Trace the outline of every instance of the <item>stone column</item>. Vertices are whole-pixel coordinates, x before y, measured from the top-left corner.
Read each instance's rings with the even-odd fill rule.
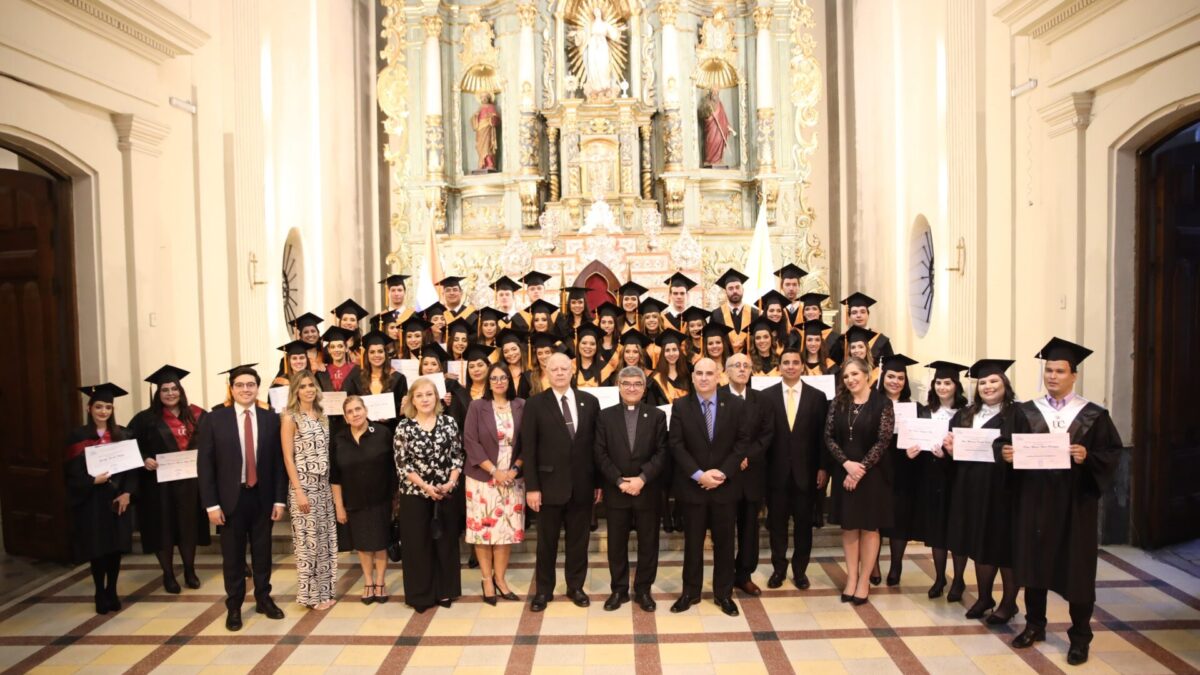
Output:
[[[517,6],[517,12],[520,23],[518,38],[519,51],[518,58],[518,88],[521,120],[519,137],[520,151],[520,177],[518,181],[518,193],[521,204],[521,224],[527,228],[537,227],[538,205],[538,187],[540,183],[538,129],[534,94],[536,73],[533,31],[537,20],[537,9],[534,3],[523,3]]]
[[[446,230],[445,173],[445,136],[443,123],[441,50],[440,37],[444,23],[441,17],[435,14],[422,18],[422,25],[425,35],[422,58],[423,64],[423,94],[425,129],[425,160],[426,178],[430,184],[425,191],[426,207],[433,207],[433,231],[442,232]]]
[[[687,86],[680,72],[680,60],[673,56],[679,54],[680,48],[676,24],[679,8],[679,0],[660,0],[658,7],[661,24],[663,64],[663,106],[664,170],[665,214],[666,222],[672,226],[682,223],[684,194],[687,180],[681,173],[683,169],[683,152],[682,121],[680,105],[682,87]]]
[[[643,199],[653,199],[652,169],[652,126],[648,123],[640,125],[641,141],[641,193]]]
[[[773,48],[771,36],[771,22],[774,14],[770,4],[761,4],[753,10],[753,18],[756,28],[756,72],[754,77],[756,100],[756,134],[755,141],[758,152],[757,163],[760,202],[767,210],[767,222],[773,224],[775,220],[775,207],[778,199],[779,185],[775,163],[775,116],[773,58]]]
[[[559,134],[559,129],[552,127],[547,128],[549,172],[549,201],[555,202],[560,199],[561,191],[558,138]]]

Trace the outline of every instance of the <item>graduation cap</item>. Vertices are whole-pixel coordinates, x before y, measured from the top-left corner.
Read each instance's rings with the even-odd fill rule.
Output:
[[[308,312],[292,320],[291,324],[297,329],[300,330],[309,326],[316,326],[324,321],[322,318],[310,312]]]
[[[681,344],[687,340],[687,337],[682,333],[672,328],[669,327],[665,330],[657,337],[656,342],[660,347],[664,347],[669,343]]]
[[[648,289],[632,280],[630,280],[621,285],[618,289],[619,296],[623,298],[631,296],[640,298],[640,296],[648,292]]]
[[[443,315],[448,309],[440,302],[435,302],[422,310],[422,315],[428,320],[432,320],[433,316]]]
[[[464,354],[464,359],[469,362],[480,360],[489,361],[492,354],[496,348],[478,343],[471,343],[468,347]]]
[[[807,271],[792,263],[788,263],[780,269],[775,271],[773,274],[781,279],[799,279],[807,275]]]
[[[583,323],[576,330],[576,334],[575,338],[577,342],[587,335],[591,335],[599,343],[602,337],[603,333],[601,329],[597,325],[589,323]]]
[[[760,309],[764,309],[768,306],[774,304],[786,308],[789,303],[788,298],[777,290],[771,289],[762,295],[757,302]]]
[[[881,373],[889,371],[898,372],[906,372],[907,367],[918,363],[919,362],[903,354],[893,354],[881,358]]]
[[[681,317],[685,322],[700,321],[707,321],[711,315],[711,312],[700,307],[688,307],[684,312],[681,313]]]
[[[461,282],[465,277],[451,275],[445,277],[436,284],[444,288],[451,287],[461,287]]]
[[[248,364],[243,364],[235,366],[227,370],[219,372],[218,375],[228,375],[232,376],[236,371],[245,370],[252,370],[259,364],[255,363],[250,363]]]
[[[731,327],[719,323],[711,322],[703,326],[702,335],[705,339],[715,336],[727,337],[729,333],[734,332]]]
[[[280,351],[285,352],[287,356],[300,355],[306,355],[309,345],[301,340],[294,340],[277,348]]]
[[[190,373],[189,371],[170,365],[164,365],[158,369],[144,379],[145,382],[160,386],[169,382],[179,382]]]
[[[512,342],[520,346],[524,345],[529,336],[523,331],[511,328],[507,328],[496,334],[496,345],[502,347],[507,343]]]
[[[531,271],[522,277],[521,280],[526,286],[543,285],[550,279],[553,278],[551,276],[537,271]]]
[[[934,379],[958,379],[960,373],[965,370],[969,370],[967,366],[962,365],[952,362],[939,360],[927,364],[926,367],[934,369]]]
[[[568,294],[568,299],[574,300],[579,299],[586,300],[587,293],[589,289],[585,287],[571,286],[564,289]]]
[[[639,304],[639,312],[643,314],[661,314],[668,306],[667,304],[653,297],[647,297]]]
[[[388,326],[396,323],[398,318],[395,313],[388,311],[371,317],[368,323],[373,329],[382,330]]]
[[[560,339],[555,334],[542,331],[532,333],[530,337],[530,342],[534,349],[549,347],[553,348]]]
[[[831,328],[818,318],[813,320],[805,321],[802,325],[802,330],[806,336],[811,335],[821,336],[825,330]]]
[[[1080,363],[1093,353],[1093,350],[1054,336],[1034,357],[1046,361],[1056,361],[1063,360],[1069,363],[1073,372]]]
[[[432,342],[423,346],[420,350],[421,359],[432,357],[436,358],[443,367],[449,360],[449,355],[437,342]]]
[[[415,332],[427,330],[432,324],[423,317],[415,312],[400,325],[404,332]]]
[[[528,310],[531,315],[541,313],[550,316],[558,309],[555,305],[543,299],[538,299],[529,305]]]
[[[858,342],[869,343],[877,334],[875,331],[857,326],[852,326],[845,334],[847,344]]]
[[[352,331],[335,326],[331,326],[322,334],[322,339],[327,342],[335,342],[339,341],[344,342],[348,342],[350,338],[355,334]]]
[[[410,278],[410,275],[398,274],[390,274],[378,282],[385,285],[389,288],[396,286],[404,286],[406,280]]]
[[[521,288],[521,284],[518,282],[505,275],[494,281],[491,285],[491,289],[498,291],[502,290],[515,291]]]
[[[79,391],[89,397],[89,404],[98,401],[112,403],[114,399],[129,394],[125,390],[114,384],[108,382],[100,384],[88,386],[79,388]]]
[[[846,305],[850,308],[859,307],[864,307],[869,308],[876,303],[876,300],[860,292],[856,291],[842,300],[841,304]]]
[[[682,287],[689,291],[698,284],[680,272],[676,272],[663,281],[670,287]]]
[[[993,375],[1002,374],[1016,362],[1014,360],[996,359],[980,359],[971,366],[968,371],[968,376],[975,379],[981,379]]]
[[[619,339],[620,345],[626,345],[635,344],[644,350],[650,343],[650,339],[641,332],[635,329],[631,329],[623,333]]]
[[[468,335],[469,337],[472,332],[470,324],[464,319],[459,318],[451,322],[447,326],[447,334],[448,336],[456,332],[460,332]]]
[[[362,340],[362,344],[364,348],[364,352],[372,346],[385,346],[393,341],[386,333],[376,330],[372,330],[363,336]]]
[[[764,329],[769,330],[772,334],[776,334],[781,330],[782,326],[780,322],[773,321],[767,318],[764,314],[752,321],[748,327],[749,333],[752,335],[758,331]]]
[[[829,295],[815,292],[810,292],[803,294],[798,298],[802,307],[815,306],[819,308],[824,301],[829,298]]]
[[[346,299],[334,308],[331,312],[334,316],[340,319],[343,315],[351,314],[355,315],[357,319],[361,320],[369,315],[369,312],[352,299]]]
[[[624,310],[611,302],[606,301],[597,308],[596,307],[597,316],[610,316],[614,319],[624,314]]]
[[[715,281],[715,285],[724,288],[730,283],[736,281],[744,284],[749,278],[748,276],[733,268],[730,268]]]
[[[504,318],[505,318],[505,313],[497,309],[490,307],[484,307],[478,310],[478,319],[480,324],[486,321],[492,321],[497,322]]]

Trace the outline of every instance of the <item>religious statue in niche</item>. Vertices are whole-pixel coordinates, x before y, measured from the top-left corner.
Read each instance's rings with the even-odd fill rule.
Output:
[[[581,84],[586,99],[590,101],[613,99],[618,89],[625,87],[624,74],[628,56],[625,41],[625,22],[612,7],[608,0],[586,0],[578,5],[574,16],[569,19],[571,26],[568,49],[571,70]]]
[[[737,47],[734,41],[734,27],[732,22],[727,16],[727,10],[722,4],[714,8],[714,15],[704,19],[699,31],[700,37],[696,52],[697,69],[694,75],[695,85],[704,90],[736,87],[740,79],[735,65],[738,60]]]
[[[710,168],[727,168],[723,163],[729,139],[737,134],[727,118],[724,106],[720,98],[718,89],[712,88],[701,102],[699,114],[704,126],[704,139],[703,166]]]
[[[501,117],[495,104],[493,94],[485,92],[479,95],[480,105],[479,109],[471,119],[471,125],[475,133],[475,146],[478,159],[478,169],[475,173],[487,173],[499,171],[497,159]]]

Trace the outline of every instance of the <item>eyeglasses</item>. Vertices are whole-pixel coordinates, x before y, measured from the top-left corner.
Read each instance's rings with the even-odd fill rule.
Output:
[[[231,388],[236,389],[250,389],[257,388],[259,384],[252,382],[239,382],[231,384]]]
[[[634,389],[643,387],[645,383],[638,381],[631,382],[620,382],[619,385],[620,387]]]
[[[736,369],[750,368],[751,364],[739,362],[740,363],[736,363],[727,365],[727,368],[738,368]]]
[[[494,376],[489,378],[490,383],[507,383],[509,380],[509,378],[502,376]]]

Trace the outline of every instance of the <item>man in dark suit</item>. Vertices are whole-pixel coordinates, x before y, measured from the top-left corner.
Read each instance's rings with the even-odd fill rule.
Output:
[[[676,613],[685,611],[698,602],[701,594],[705,536],[710,530],[713,544],[713,589],[715,602],[727,616],[738,616],[739,609],[732,599],[734,576],[734,547],[736,504],[741,495],[740,466],[752,444],[751,438],[752,428],[745,414],[745,402],[726,391],[718,391],[717,366],[710,358],[701,358],[693,367],[693,393],[673,402],[668,443],[675,467],[674,488],[676,498],[683,506],[685,545],[682,594],[670,609]]]
[[[769,465],[768,513],[767,522],[769,533],[773,571],[767,586],[773,589],[781,587],[787,573],[788,522],[790,517],[794,527],[794,548],[791,564],[794,585],[803,591],[811,586],[806,574],[812,547],[812,516],[816,495],[824,490],[828,475],[819,465],[824,442],[823,435],[828,402],[823,392],[802,382],[800,378],[803,371],[801,346],[784,347],[780,363],[781,382],[760,392],[762,403],[770,410],[773,432],[767,447],[765,460]]]
[[[534,592],[530,607],[533,612],[543,611],[552,598],[556,580],[556,566],[559,532],[565,527],[565,572],[567,595],[577,606],[586,607],[591,603],[583,588],[586,579],[589,530],[592,506],[600,501],[601,491],[595,484],[593,452],[596,420],[599,410],[598,400],[594,396],[571,388],[572,361],[562,353],[551,355],[546,366],[551,388],[527,399],[524,410],[520,438],[529,508],[538,513],[538,537],[536,555]]]
[[[636,522],[638,553],[634,598],[644,611],[653,612],[657,606],[650,594],[658,565],[658,546],[657,507],[661,498],[661,488],[658,480],[666,462],[667,427],[665,413],[643,402],[646,380],[643,369],[633,366],[624,368],[617,375],[621,404],[600,411],[596,428],[595,463],[601,477],[607,510],[608,534],[608,557],[612,593],[603,606],[606,611],[614,611],[630,599],[628,545],[631,523]]]
[[[751,579],[758,566],[760,551],[760,514],[766,498],[767,473],[764,449],[770,444],[774,426],[760,393],[749,386],[752,369],[751,358],[745,354],[734,354],[727,359],[725,370],[730,383],[721,389],[747,402],[745,414],[752,430],[751,445],[747,449],[747,457],[740,466],[741,495],[737,503],[736,526],[735,587],[752,596],[761,596],[761,590]]]
[[[198,430],[198,479],[201,498],[212,524],[223,527],[220,537],[227,608],[226,628],[232,632],[242,629],[241,608],[246,588],[244,569],[248,535],[251,551],[256,611],[272,619],[282,619],[284,614],[270,597],[271,547],[271,524],[283,516],[287,485],[282,458],[279,415],[256,404],[260,377],[251,367],[240,366],[228,372],[233,404],[205,416]]]

